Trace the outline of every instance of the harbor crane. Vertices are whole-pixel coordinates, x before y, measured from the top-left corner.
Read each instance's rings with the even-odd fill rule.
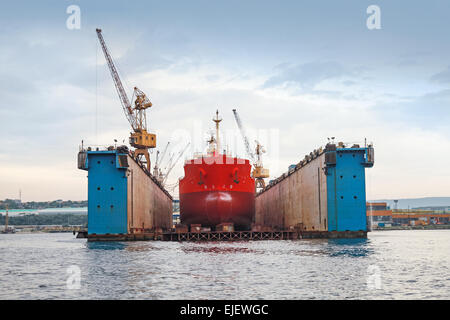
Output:
[[[264,178],[269,178],[269,170],[263,167],[262,158],[262,153],[265,153],[266,151],[262,145],[256,140],[255,141],[256,145],[255,152],[252,151],[246,134],[245,129],[239,116],[236,110],[237,109],[233,109],[234,116],[242,137],[244,142],[245,147],[247,154],[250,158],[253,163],[254,168],[252,172],[252,176],[255,180],[255,189],[258,190],[258,188],[265,188],[265,183]]]
[[[124,89],[118,73],[102,35],[102,30],[97,28],[96,32],[111,74],[114,84],[127,119],[131,126],[133,131],[130,136],[129,141],[130,145],[136,149],[132,153],[134,158],[142,162],[144,162],[142,158],[145,158],[145,161],[148,172],[150,172],[150,158],[148,148],[156,148],[156,135],[147,132],[147,122],[145,109],[151,108],[152,104],[146,94],[136,87],[134,87],[133,95],[131,101],[135,102],[132,106]]]
[[[162,182],[163,178],[162,170],[161,170],[160,166],[163,160],[169,146],[170,142],[168,142],[165,148],[162,153],[161,157],[159,157],[159,155],[160,153],[158,149],[156,156],[155,165],[153,170],[153,174],[156,178],[158,181]]]
[[[183,150],[179,152],[179,154],[175,161],[172,163],[167,171],[164,176],[163,183],[162,181],[163,186],[164,186],[168,177],[168,176],[179,160],[189,147],[190,143],[187,143],[187,144]]]
[[[168,161],[164,167],[164,171],[171,166],[173,159],[175,155],[174,153],[170,153],[170,157]]]

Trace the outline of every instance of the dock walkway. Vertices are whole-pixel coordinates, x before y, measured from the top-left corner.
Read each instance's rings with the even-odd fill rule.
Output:
[[[228,231],[185,232],[142,233],[128,234],[88,234],[84,231],[78,233],[77,238],[86,238],[90,241],[167,241],[192,241],[196,242],[201,241],[247,241],[270,240],[291,240],[321,238],[367,238],[367,231],[361,231],[335,232],[313,231]]]

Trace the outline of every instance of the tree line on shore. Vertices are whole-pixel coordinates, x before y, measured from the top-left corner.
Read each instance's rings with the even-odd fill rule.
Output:
[[[9,209],[35,209],[58,208],[63,208],[70,207],[72,208],[87,207],[87,200],[75,201],[69,200],[63,201],[65,200],[59,200],[38,202],[34,201],[26,202],[22,202],[18,200],[12,199],[6,199],[0,202],[0,210],[5,210],[7,205]]]
[[[31,215],[10,216],[8,220],[9,225],[60,225],[64,226],[73,225],[78,225],[87,226],[88,219],[87,215],[61,214],[49,215],[45,215],[29,214]],[[0,215],[0,225],[4,225],[6,219],[5,215]]]

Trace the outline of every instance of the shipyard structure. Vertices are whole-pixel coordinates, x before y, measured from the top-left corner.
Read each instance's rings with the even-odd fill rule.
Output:
[[[206,154],[201,154],[185,162],[185,177],[179,180],[180,212],[180,223],[173,227],[173,199],[163,186],[169,171],[162,180],[157,159],[152,176],[149,149],[156,148],[156,135],[147,131],[146,110],[152,107],[152,103],[145,93],[136,87],[130,100],[125,91],[100,29],[95,29],[123,109],[132,130],[129,140],[132,151],[125,146],[111,147],[104,150],[81,147],[78,156],[78,168],[88,171],[88,230],[77,235],[92,240],[248,240],[293,239],[313,237],[367,237],[365,169],[374,165],[374,150],[371,145],[346,147],[341,141],[337,145],[333,142],[312,152],[297,164],[289,167],[289,171],[266,185],[265,180],[269,175],[269,170],[263,166],[261,155],[266,151],[257,140],[254,153],[250,147],[250,143],[236,108],[233,112],[250,160],[231,156],[222,150],[219,137],[219,124],[222,120],[217,111],[214,120],[217,133],[208,140],[209,146]]]
[[[347,148],[342,142],[337,145],[330,143],[325,148],[316,150],[308,155],[297,164],[289,167],[289,171],[277,179],[272,181],[260,192],[256,195],[255,210],[255,224],[277,230],[297,230],[306,237],[365,237],[367,232],[366,207],[365,169],[374,166],[374,150],[371,145],[363,147],[356,145]]]
[[[216,143],[207,155],[186,161],[184,178],[180,179],[180,223],[173,225],[173,199],[158,179],[151,175],[144,163],[135,158],[126,146],[104,150],[81,149],[78,155],[78,169],[88,170],[88,228],[84,235],[89,241],[108,240],[167,240],[171,241],[230,240],[265,240],[313,238],[363,238],[367,236],[365,169],[374,166],[374,150],[372,145],[362,147],[355,145],[348,147],[341,143],[329,143],[324,147],[312,152],[296,165],[291,165],[288,171],[255,193],[255,182],[250,173],[251,167],[247,159],[229,158],[222,154],[216,154]]]
[[[78,154],[78,168],[88,171],[88,228],[86,236],[90,240],[142,240],[150,234],[161,233],[172,228],[172,197],[164,188],[148,171],[145,166],[132,156],[127,147],[116,148],[110,147],[106,150],[93,150],[89,148],[80,150]]]

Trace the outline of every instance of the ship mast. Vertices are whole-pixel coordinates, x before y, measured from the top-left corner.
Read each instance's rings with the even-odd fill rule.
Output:
[[[222,120],[218,115],[218,110],[216,110],[216,118],[212,120],[215,122],[216,126],[216,149],[214,153],[216,153],[217,151],[217,155],[220,154],[220,147],[219,130],[219,124]]]

